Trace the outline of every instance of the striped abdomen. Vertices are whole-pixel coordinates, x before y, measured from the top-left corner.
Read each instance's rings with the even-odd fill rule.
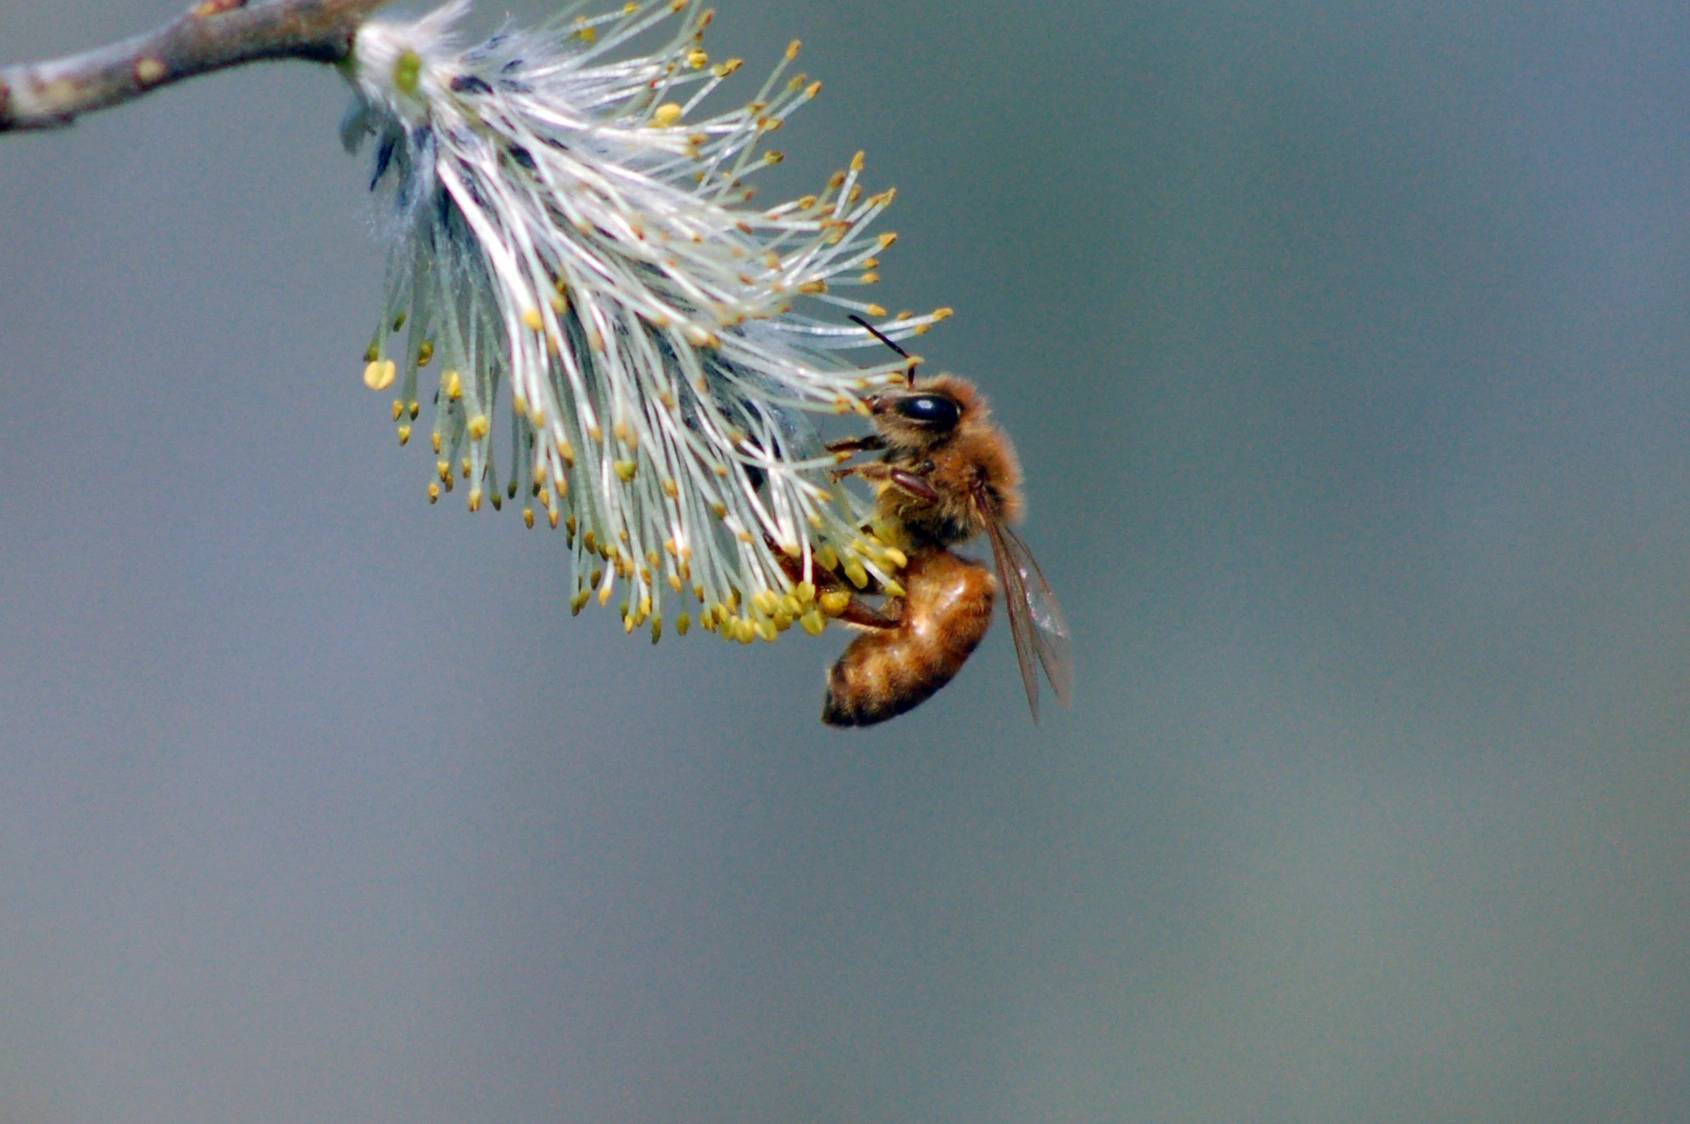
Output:
[[[898,627],[865,632],[852,642],[829,673],[822,721],[834,725],[866,725],[892,718],[920,704],[949,682],[981,640],[990,624],[995,581],[990,571],[940,548],[913,556],[899,577],[905,591]]]

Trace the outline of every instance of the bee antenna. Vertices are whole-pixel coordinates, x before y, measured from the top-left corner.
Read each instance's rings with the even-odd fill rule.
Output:
[[[909,362],[907,377],[908,385],[913,386],[915,381],[915,370],[918,360],[913,357],[903,348],[866,319],[851,313],[848,318],[864,328],[877,339]]]

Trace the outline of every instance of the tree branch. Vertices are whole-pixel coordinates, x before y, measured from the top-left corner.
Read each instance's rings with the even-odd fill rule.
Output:
[[[200,74],[260,60],[292,58],[334,63],[348,56],[354,34],[366,18],[387,0],[273,0],[247,8],[245,0],[203,0],[182,16],[159,29],[116,44],[59,59],[0,68],[0,133],[68,126],[82,113],[126,102],[159,87]]]

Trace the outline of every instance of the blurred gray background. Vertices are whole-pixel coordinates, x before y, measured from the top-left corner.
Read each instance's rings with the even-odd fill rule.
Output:
[[[0,137],[0,776],[0,1118],[9,1121],[1543,1121],[1684,1119],[1690,1088],[1690,18],[1684,5],[999,4],[721,0],[709,46],[750,60],[730,92],[746,97],[792,35],[827,88],[779,137],[790,158],[764,198],[806,191],[861,146],[871,186],[897,185],[883,303],[960,310],[920,351],[984,383],[1028,466],[1031,540],[1076,627],[1078,705],[1029,722],[1005,625],[934,702],[874,733],[838,734],[818,725],[822,673],[841,636],[743,651],[700,636],[651,648],[602,609],[571,620],[562,538],[424,497],[430,457],[394,443],[385,403],[358,380],[383,268],[363,194],[368,164],[339,152],[340,78],[302,63],[208,77],[49,135]],[[86,47],[151,27],[186,0],[28,4],[0,2],[0,54],[9,62]]]

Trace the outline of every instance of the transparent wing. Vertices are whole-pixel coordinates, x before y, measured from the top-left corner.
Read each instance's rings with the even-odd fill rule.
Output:
[[[996,520],[987,520],[987,529],[1005,599],[1020,671],[1035,722],[1038,715],[1038,677],[1033,664],[1036,658],[1062,706],[1072,705],[1073,669],[1069,627],[1054,594],[1026,544],[1007,526]]]

